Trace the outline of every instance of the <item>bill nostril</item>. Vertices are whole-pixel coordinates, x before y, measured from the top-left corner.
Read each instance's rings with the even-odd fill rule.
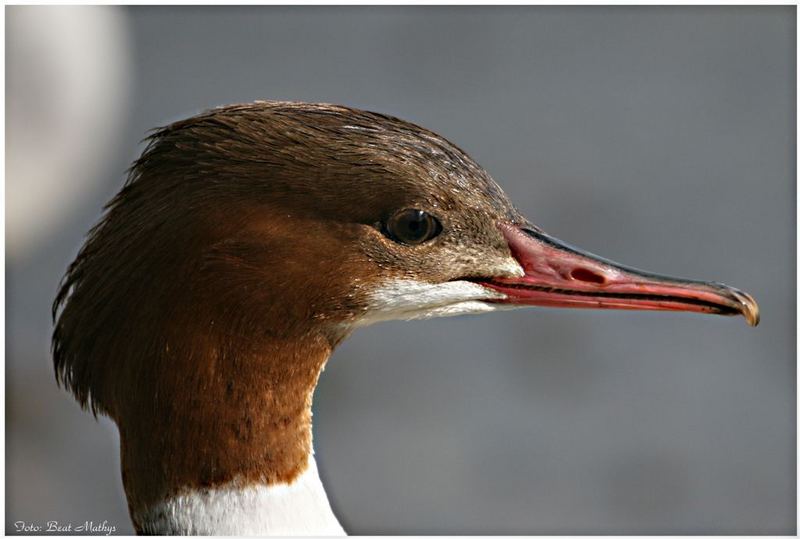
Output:
[[[591,270],[584,268],[576,268],[571,271],[570,275],[573,279],[581,281],[586,282],[601,284],[605,283],[606,278],[602,275]]]

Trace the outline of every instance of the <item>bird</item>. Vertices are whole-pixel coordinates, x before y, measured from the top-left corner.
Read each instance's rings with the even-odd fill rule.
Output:
[[[752,327],[759,322],[759,307],[751,295],[723,284],[671,278],[631,268],[578,249],[545,232],[522,215],[486,171],[453,143],[425,128],[388,115],[324,103],[261,101],[218,107],[152,131],[120,190],[109,202],[64,275],[53,305],[52,355],[56,379],[88,411],[111,418],[119,430],[122,480],[134,529],[143,534],[286,535],[344,535],[320,479],[313,451],[311,409],[315,386],[333,350],[356,329],[378,322],[483,313],[527,306],[674,311],[743,316]]]

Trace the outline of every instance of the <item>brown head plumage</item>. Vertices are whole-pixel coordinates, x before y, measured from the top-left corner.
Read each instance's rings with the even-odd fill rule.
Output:
[[[522,221],[493,179],[461,150],[430,131],[392,117],[333,105],[271,102],[222,107],[154,131],[142,156],[133,164],[124,187],[107,206],[101,222],[92,229],[84,247],[68,269],[53,306],[54,318],[63,305],[52,341],[58,379],[95,411],[109,411],[114,397],[103,395],[103,384],[125,360],[123,350],[151,346],[157,329],[188,301],[196,305],[203,296],[217,305],[214,323],[247,333],[304,331],[307,320],[325,318],[340,322],[356,316],[362,306],[351,288],[354,275],[366,280],[398,275],[433,281],[491,274],[491,265],[481,263],[487,246],[495,246],[503,257],[509,251],[492,223],[499,218]],[[445,223],[445,232],[432,248],[412,249],[387,239],[380,229],[386,218],[402,208],[429,208]],[[263,320],[281,320],[281,327],[263,328]],[[139,349],[138,364],[146,363],[146,350]],[[274,310],[294,310],[278,317],[269,315]],[[147,337],[136,335],[138,327],[148,327]],[[340,252],[344,245],[351,245],[351,252]],[[308,298],[315,289],[321,296]],[[293,291],[302,293],[287,301]]]

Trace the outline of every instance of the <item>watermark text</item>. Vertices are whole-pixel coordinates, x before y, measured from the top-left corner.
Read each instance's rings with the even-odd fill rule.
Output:
[[[110,535],[116,532],[117,527],[106,520],[99,522],[94,521],[72,522],[65,522],[54,520],[41,523],[34,523],[23,521],[16,521],[14,525],[16,532],[21,533],[41,534],[50,533],[59,534],[74,533],[79,534]]]

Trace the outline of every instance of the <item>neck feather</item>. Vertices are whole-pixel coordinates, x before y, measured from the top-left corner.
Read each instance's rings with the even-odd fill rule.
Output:
[[[284,340],[263,340],[258,347],[211,351],[204,346],[194,347],[210,352],[204,355],[182,353],[169,358],[169,368],[154,372],[140,370],[131,382],[137,389],[126,393],[128,399],[120,403],[115,419],[120,430],[123,480],[133,521],[139,531],[169,533],[302,533],[307,525],[321,533],[342,532],[330,510],[312,455],[311,402],[318,377],[331,351],[331,344],[325,337],[307,335]],[[321,520],[309,519],[316,514]]]

